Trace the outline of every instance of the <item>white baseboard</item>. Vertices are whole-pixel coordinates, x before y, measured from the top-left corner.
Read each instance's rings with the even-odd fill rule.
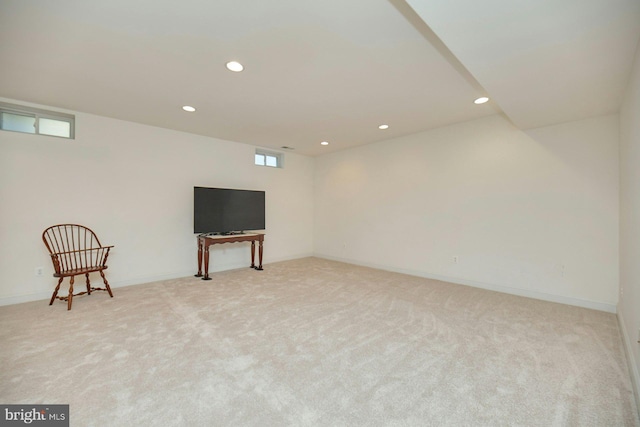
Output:
[[[43,300],[49,300],[51,297],[53,291],[52,287],[51,291],[41,292],[31,294],[27,294],[15,296],[7,297],[0,298],[0,306],[12,305],[17,304],[28,302]]]
[[[147,283],[157,281],[167,280],[185,277],[195,274],[192,272],[187,273],[183,272],[181,273],[175,273],[152,276],[146,276],[121,280],[109,280],[110,287],[114,289],[122,287]],[[3,306],[50,299],[55,286],[55,282],[52,282],[52,286],[50,290],[39,292],[29,294],[0,298],[0,306]],[[60,290],[62,296],[66,295],[66,290],[69,284],[68,279],[65,279]]]
[[[639,416],[640,416],[640,374],[634,358],[632,348],[636,345],[629,335],[628,330],[624,321],[624,318],[621,307],[619,305],[617,315],[618,321],[622,335],[622,339],[629,368],[629,373],[630,375]]]
[[[192,270],[186,271],[145,276],[133,277],[121,280],[113,280],[109,279],[110,287],[113,289],[165,280],[169,280],[193,276],[197,271],[197,265],[194,265]],[[29,294],[20,295],[0,298],[0,306],[3,306],[50,299],[53,291],[53,285],[51,290]],[[210,273],[243,268],[247,267],[249,263],[244,262],[231,264],[216,263],[215,267],[210,269]],[[264,262],[263,266],[272,263],[313,256],[310,252],[304,254],[287,256],[283,257],[269,258],[268,262]]]
[[[192,271],[187,271],[171,273],[167,273],[159,275],[147,276],[143,276],[125,279],[123,280],[109,281],[111,288],[119,288],[123,287],[143,284],[148,283],[181,278],[192,276],[196,273],[195,269]]]
[[[272,263],[313,256],[321,258],[405,274],[480,288],[537,299],[587,308],[613,313],[617,313],[617,307],[613,304],[601,303],[563,296],[543,293],[529,290],[525,290],[463,279],[432,274],[421,271],[395,268],[387,266],[318,254],[307,253],[275,258],[269,258],[269,262],[263,265]],[[111,288],[116,288],[192,276],[196,273],[195,267],[193,270],[155,275],[128,278],[123,280],[110,281]],[[0,306],[16,304],[33,301],[44,300],[51,298],[51,291],[0,298]],[[245,263],[240,264],[216,264],[216,268],[209,270],[212,273],[246,267]]]
[[[570,297],[545,293],[541,292],[510,287],[481,282],[460,278],[438,275],[422,271],[398,268],[337,257],[330,256],[319,254],[315,254],[316,257],[368,267],[420,277],[479,288],[520,296],[552,302],[559,303],[613,313],[617,313],[617,306],[613,304],[597,302]]]

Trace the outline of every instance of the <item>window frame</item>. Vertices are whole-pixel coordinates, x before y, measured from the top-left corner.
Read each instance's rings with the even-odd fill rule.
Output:
[[[284,153],[267,150],[256,148],[254,156],[254,165],[259,166],[275,169],[282,169],[284,166]],[[276,165],[274,166],[267,164],[267,157],[271,157],[276,159]],[[263,164],[257,163],[255,158],[260,155],[264,156],[265,160]]]
[[[5,113],[31,117],[35,118],[35,124],[34,133],[7,129],[2,128],[0,123],[0,130],[5,131],[52,137],[66,139],[75,139],[75,116],[71,114],[63,113],[26,106],[0,102],[0,113]],[[50,134],[40,132],[40,118],[69,123],[69,136],[52,135]]]

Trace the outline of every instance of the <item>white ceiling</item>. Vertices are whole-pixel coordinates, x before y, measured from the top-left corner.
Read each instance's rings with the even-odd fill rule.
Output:
[[[640,33],[640,0],[365,0],[181,0],[109,0],[0,0],[0,96],[14,99],[137,122],[271,148],[294,147],[296,153],[316,155],[502,112],[524,129],[618,111]],[[246,68],[242,73],[230,73],[224,66],[228,60],[239,60]],[[486,93],[493,101],[478,107],[471,101]],[[195,105],[196,113],[182,112],[182,105]],[[378,124],[390,124],[389,130],[380,131]],[[323,148],[319,143],[325,140],[331,144]]]
[[[640,0],[406,0],[482,85],[515,124],[522,128],[531,128],[617,112],[627,85],[640,35]]]

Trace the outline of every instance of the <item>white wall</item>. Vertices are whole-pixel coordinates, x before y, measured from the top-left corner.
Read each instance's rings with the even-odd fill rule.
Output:
[[[620,251],[621,255],[620,264],[620,301],[618,307],[618,316],[623,332],[632,370],[632,376],[638,399],[638,387],[640,383],[640,346],[638,342],[640,338],[640,47],[636,54],[634,66],[624,102],[620,114],[621,143],[620,156]],[[640,399],[638,403],[640,408]]]
[[[40,236],[43,229],[55,223],[74,222],[90,225],[106,243],[115,244],[108,276],[114,287],[195,273],[196,246],[192,228],[192,189],[194,185],[267,190],[267,239],[265,245],[265,263],[315,254],[321,256],[615,312],[618,295],[618,116],[606,116],[522,133],[499,115],[315,158],[286,153],[284,170],[253,166],[253,146],[136,124],[77,112],[77,140],[72,140],[0,131],[0,300],[0,304],[48,297],[53,287],[52,268]],[[247,244],[213,247],[211,271],[245,266],[248,258]],[[44,265],[46,275],[37,278],[33,270]],[[633,167],[627,167],[627,175],[637,173]]]
[[[49,297],[54,287],[53,268],[40,236],[46,227],[60,223],[77,223],[87,225],[97,233],[103,244],[116,245],[109,258],[108,280],[115,287],[152,281],[158,279],[192,275],[197,271],[196,240],[193,230],[193,186],[203,186],[266,190],[266,233],[264,263],[310,255],[313,251],[313,159],[287,152],[284,169],[258,167],[253,164],[255,147],[246,145],[76,112],[76,140],[0,131],[0,305]],[[210,271],[248,266],[250,262],[249,243],[213,246]],[[36,277],[34,271],[37,266],[45,266],[44,277]],[[58,111],[55,107],[37,106]],[[14,103],[22,102],[2,99]]]
[[[612,115],[522,132],[501,116],[494,116],[323,156],[316,160],[315,217],[315,252],[319,256],[593,308],[614,312],[618,296],[618,115]]]

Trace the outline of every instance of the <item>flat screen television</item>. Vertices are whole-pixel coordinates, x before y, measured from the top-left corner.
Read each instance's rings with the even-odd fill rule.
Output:
[[[265,191],[258,191],[218,188],[194,187],[194,233],[225,233],[240,232],[252,230],[265,230]]]

